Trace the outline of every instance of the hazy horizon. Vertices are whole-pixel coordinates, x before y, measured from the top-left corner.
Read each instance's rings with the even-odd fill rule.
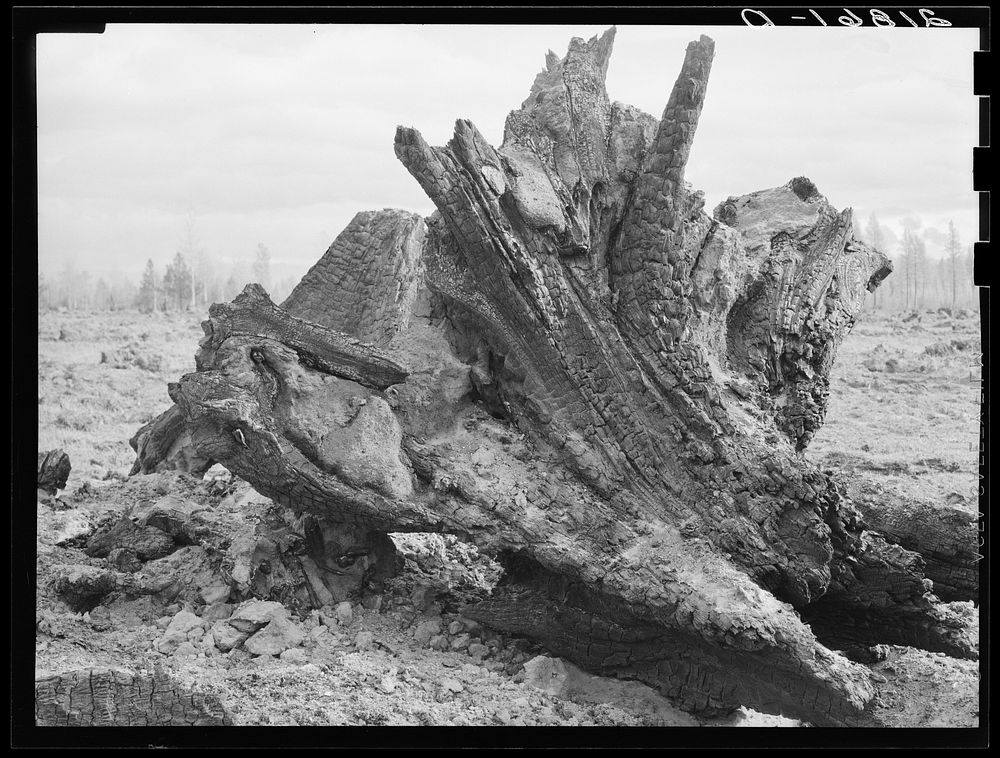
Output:
[[[69,262],[98,276],[139,276],[148,258],[161,267],[180,249],[190,219],[199,246],[221,266],[251,259],[259,242],[270,248],[276,277],[305,273],[358,211],[395,207],[430,215],[434,207],[392,153],[396,124],[415,126],[431,144],[445,144],[457,118],[470,118],[493,144],[500,144],[505,116],[524,100],[549,48],[563,56],[571,38],[600,34],[606,26],[503,26],[383,25],[285,26],[238,25],[109,25],[104,35],[41,34],[37,46],[39,206],[39,269],[53,275]],[[933,258],[949,220],[955,220],[964,249],[978,238],[978,199],[972,188],[972,148],[978,140],[978,103],[972,92],[972,52],[979,47],[977,29],[787,28],[619,26],[607,78],[609,96],[660,116],[689,41],[704,33],[716,39],[716,56],[705,107],[686,174],[710,209],[727,197],[783,184],[796,175],[807,175],[837,208],[853,207],[863,229],[872,212],[899,237],[904,219],[919,219]]]

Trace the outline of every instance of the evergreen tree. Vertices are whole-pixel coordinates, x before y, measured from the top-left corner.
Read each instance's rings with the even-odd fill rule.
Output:
[[[946,246],[946,254],[950,265],[951,273],[951,287],[952,291],[951,304],[952,309],[956,307],[957,295],[958,263],[958,259],[961,254],[961,245],[958,233],[953,221],[949,221],[948,230],[948,240]]]
[[[975,260],[974,253],[974,245],[971,244],[967,246],[967,253],[961,262],[960,269],[964,274],[966,285],[965,289],[969,294],[971,300],[971,304],[974,309],[978,310],[980,301],[978,288],[975,286],[974,271],[974,264]]]
[[[921,253],[918,232],[922,224],[919,218],[907,217],[902,220],[903,231],[902,252],[901,260],[904,271],[904,305],[907,309],[919,307],[918,299],[920,288],[921,262]]]
[[[67,260],[59,277],[58,288],[57,305],[64,306],[70,310],[75,310],[79,304],[79,293],[80,275],[72,260]]]
[[[926,288],[928,265],[926,246],[924,239],[920,237],[914,237],[914,261],[913,265],[914,275],[914,292],[917,299],[917,307],[920,308],[924,307],[926,303]]]
[[[148,313],[155,311],[157,308],[157,279],[155,269],[152,260],[148,258],[142,277],[139,290],[138,301],[138,305],[141,312]]]
[[[179,272],[180,278],[176,284],[177,287],[184,286],[184,291],[180,298],[179,309],[184,307],[185,302],[192,309],[197,308],[197,294],[199,290],[198,282],[201,272],[197,267],[197,261],[205,255],[198,246],[197,235],[195,231],[195,220],[193,214],[189,214],[185,221],[185,230],[179,253],[183,260],[192,262],[190,267],[185,264],[184,270]]]
[[[79,273],[75,286],[78,298],[78,307],[85,310],[91,308],[93,303],[91,288],[92,274],[86,270]]]
[[[100,276],[95,286],[93,301],[94,308],[100,311],[114,310],[114,301],[111,289],[103,277]]]
[[[173,260],[167,267],[164,277],[164,288],[167,302],[178,310],[182,310],[189,304],[192,284],[192,274],[182,254],[179,250]]]

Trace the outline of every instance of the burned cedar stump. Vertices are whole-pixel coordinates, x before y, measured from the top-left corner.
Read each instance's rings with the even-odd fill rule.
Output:
[[[706,36],[692,43],[660,120],[608,98],[604,82],[615,30],[588,41],[574,39],[563,59],[550,53],[525,102],[507,118],[502,146],[494,148],[469,121],[459,120],[449,145],[433,148],[412,128],[397,129],[395,153],[438,208],[428,220],[392,210],[358,215],[281,307],[253,284],[231,303],[212,306],[194,372],[169,387],[175,406],[144,432],[137,470],[152,470],[181,446],[191,461],[220,462],[268,497],[357,535],[356,550],[374,552],[387,532],[451,532],[497,557],[506,573],[491,598],[464,611],[484,624],[527,635],[593,671],[647,681],[695,712],[719,712],[743,705],[824,725],[868,723],[876,688],[868,669],[835,652],[839,647],[898,642],[974,657],[961,620],[929,593],[921,556],[866,532],[862,517],[831,479],[801,454],[825,417],[830,367],[866,296],[892,270],[887,259],[854,237],[851,210],[835,210],[807,178],[724,202],[709,216],[702,195],[684,182],[684,169],[705,99],[715,44]]]
[[[71,471],[70,457],[61,449],[38,453],[37,480],[37,488],[53,495],[58,491],[65,488]]]

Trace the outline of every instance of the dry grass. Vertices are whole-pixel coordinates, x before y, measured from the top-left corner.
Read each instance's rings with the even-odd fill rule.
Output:
[[[902,316],[865,317],[843,342],[831,379],[831,395],[826,423],[810,446],[808,456],[825,467],[871,472],[886,486],[914,496],[975,506],[978,468],[980,378],[980,325],[978,317],[953,319],[942,314],[926,314],[905,323]]]
[[[38,374],[39,450],[61,448],[68,453],[73,467],[68,487],[76,486],[87,480],[127,474],[135,457],[127,441],[138,428],[171,405],[165,385],[194,369],[194,354],[202,334],[199,323],[205,315],[188,313],[153,316],[128,312],[92,314],[51,312],[39,315],[39,357]],[[134,365],[116,369],[113,363],[101,363],[102,355],[131,345],[141,354],[161,357],[159,371],[148,371]]]

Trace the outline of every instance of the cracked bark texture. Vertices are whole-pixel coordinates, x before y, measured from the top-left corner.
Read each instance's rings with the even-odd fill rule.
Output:
[[[861,514],[868,528],[892,543],[919,554],[924,560],[924,575],[932,580],[935,594],[945,601],[979,601],[979,541],[978,518],[976,512],[954,505],[903,497],[864,477],[856,475],[840,483]]]
[[[53,495],[59,490],[65,488],[71,469],[70,457],[62,450],[58,449],[38,453],[37,470],[37,488]]]
[[[122,670],[106,669],[85,669],[40,678],[35,681],[35,720],[37,726],[94,726],[117,727],[160,726],[219,726],[231,724],[231,719],[215,697],[195,693],[175,681],[160,668],[149,674],[139,674]]]
[[[533,636],[554,651],[595,671],[647,681],[692,710],[714,713],[744,705],[825,725],[868,723],[875,688],[868,671],[829,648],[894,641],[974,657],[960,618],[945,612],[925,581],[920,556],[863,531],[863,519],[830,478],[801,455],[825,415],[829,369],[865,298],[891,270],[887,259],[854,238],[851,210],[837,212],[807,178],[722,203],[710,217],[683,175],[706,94],[715,45],[707,36],[691,43],[661,119],[609,100],[604,84],[614,29],[589,41],[574,39],[564,59],[550,53],[524,104],[507,118],[502,146],[494,149],[469,121],[459,120],[448,146],[432,147],[411,127],[396,130],[395,153],[438,208],[425,223],[402,211],[359,214],[284,305],[275,307],[260,286],[250,285],[232,304],[212,306],[194,372],[169,387],[196,457],[219,462],[281,504],[370,533],[369,543],[389,531],[452,531],[498,557],[507,574],[492,598],[465,611],[483,623]],[[170,448],[152,431],[143,450]]]
[[[308,321],[340,330],[368,343],[384,346],[406,325],[420,283],[422,262],[421,251],[426,228],[420,215],[398,211],[360,212],[282,304],[284,310]],[[335,301],[328,295],[337,292]]]

